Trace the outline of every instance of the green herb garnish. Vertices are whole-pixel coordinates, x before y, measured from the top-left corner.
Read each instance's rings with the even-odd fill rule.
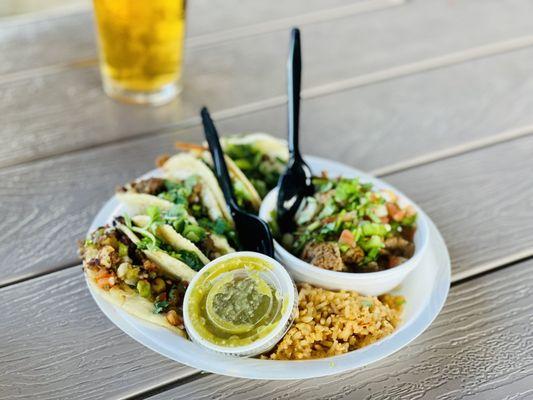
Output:
[[[227,144],[224,149],[225,153],[229,156],[244,173],[250,181],[257,191],[260,197],[264,197],[270,190],[276,186],[280,176],[287,162],[277,157],[273,158],[263,153],[252,144]]]
[[[162,300],[160,301],[156,301],[154,304],[154,313],[159,314],[166,311],[169,305],[169,302],[166,300]]]

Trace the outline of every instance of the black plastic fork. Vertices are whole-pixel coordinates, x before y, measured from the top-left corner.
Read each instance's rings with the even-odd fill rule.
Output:
[[[289,56],[287,65],[288,79],[288,133],[289,159],[287,167],[284,173],[280,178],[278,184],[277,213],[277,221],[281,233],[290,232],[294,229],[295,225],[294,218],[304,198],[314,194],[314,187],[312,181],[312,172],[309,166],[304,161],[299,148],[299,123],[300,101],[301,75],[301,54],[300,33],[299,29],[294,28],[291,33],[291,39]]]
[[[258,217],[240,209],[235,198],[232,185],[217,131],[208,111],[206,107],[202,107],[201,114],[205,137],[208,143],[210,152],[212,156],[216,177],[224,195],[225,199],[234,221],[237,234],[240,243],[243,250],[253,251],[261,253],[274,258],[273,239],[272,234],[267,223]]]

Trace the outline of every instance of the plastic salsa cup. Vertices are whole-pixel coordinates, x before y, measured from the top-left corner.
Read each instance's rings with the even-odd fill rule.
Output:
[[[188,286],[184,299],[183,313],[185,327],[191,340],[213,351],[236,356],[254,356],[268,351],[280,340],[289,328],[297,313],[297,291],[294,283],[284,267],[275,260],[260,253],[248,252],[236,252],[224,256],[210,262],[195,276]]]

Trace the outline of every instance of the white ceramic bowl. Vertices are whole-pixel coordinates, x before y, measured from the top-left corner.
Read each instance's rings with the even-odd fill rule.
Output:
[[[287,269],[296,282],[306,282],[316,286],[334,290],[353,290],[365,295],[371,295],[376,296],[389,292],[401,283],[407,276],[419,263],[426,249],[428,240],[428,228],[425,214],[416,205],[390,186],[372,179],[375,189],[391,189],[399,196],[401,205],[411,204],[417,212],[417,228],[414,236],[415,252],[410,259],[396,267],[382,271],[363,273],[341,272],[322,269],[300,259],[289,252],[279,243],[275,239],[274,244],[276,257]],[[271,213],[276,205],[278,191],[276,187],[265,197],[258,215],[267,222],[271,220]]]

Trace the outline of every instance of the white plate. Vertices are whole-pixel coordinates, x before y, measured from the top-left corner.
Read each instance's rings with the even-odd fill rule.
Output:
[[[260,379],[296,379],[311,378],[341,373],[373,363],[401,349],[422,333],[437,316],[444,304],[449,290],[451,275],[450,260],[446,246],[440,234],[432,221],[428,217],[429,233],[429,240],[427,252],[419,265],[393,293],[405,295],[406,301],[402,325],[391,335],[367,347],[338,356],[321,359],[297,361],[278,361],[249,358],[236,358],[213,353],[188,340],[177,336],[167,329],[149,324],[137,319],[108,303],[89,288],[95,301],[105,315],[117,326],[131,337],[152,350],[171,359],[194,368],[214,373],[237,377]],[[361,176],[362,181],[373,181],[377,179],[356,169],[339,163],[316,157],[305,157],[314,172],[328,171],[333,175]],[[121,213],[123,208],[115,198],[111,198],[100,211],[91,225],[90,231],[111,221],[113,217]],[[157,175],[157,169],[143,176],[145,177]]]

